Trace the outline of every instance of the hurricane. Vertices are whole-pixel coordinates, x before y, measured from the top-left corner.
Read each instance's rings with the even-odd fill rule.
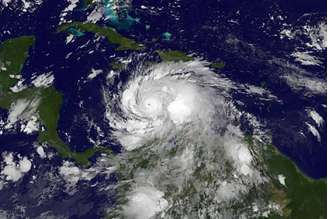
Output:
[[[237,204],[244,205],[244,199],[250,199],[249,194],[252,189],[261,190],[261,186],[266,180],[256,162],[254,156],[257,152],[247,146],[239,126],[240,113],[234,106],[229,93],[234,86],[232,82],[212,71],[206,61],[195,60],[186,62],[168,62],[139,64],[129,74],[126,80],[122,80],[122,75],[111,72],[107,78],[108,86],[117,85],[112,93],[104,91],[104,95],[107,108],[106,117],[112,129],[112,134],[125,150],[120,156],[120,170],[125,178],[124,182],[119,185],[125,189],[118,189],[120,194],[124,194],[116,210],[127,218],[151,218],[155,217],[174,218],[205,218],[209,216],[213,218],[229,218],[233,215],[241,213],[231,207]]]

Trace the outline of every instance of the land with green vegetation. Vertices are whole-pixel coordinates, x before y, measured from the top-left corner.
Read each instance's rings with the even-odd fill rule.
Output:
[[[214,62],[210,64],[210,67],[216,69],[220,69],[224,68],[225,64],[224,62]]]
[[[62,158],[70,158],[82,165],[90,165],[89,159],[97,153],[99,152],[110,153],[110,150],[104,147],[98,146],[88,149],[83,152],[73,152],[70,148],[59,136],[57,131],[60,112],[62,101],[62,94],[53,87],[29,87],[19,92],[14,92],[9,89],[16,84],[18,80],[16,76],[19,76],[25,62],[28,57],[28,51],[35,42],[35,38],[32,36],[24,36],[5,41],[0,44],[0,68],[1,66],[0,75],[0,107],[9,110],[12,104],[19,100],[30,100],[37,98],[40,100],[37,106],[37,110],[40,121],[44,127],[44,131],[40,131],[38,139],[40,143],[47,143],[56,149]]]
[[[64,24],[59,27],[57,31],[59,32],[68,31],[71,29],[69,28],[74,28],[79,31],[82,32],[89,32],[93,33],[106,37],[109,42],[118,46],[116,49],[117,51],[130,50],[140,50],[144,49],[144,47],[133,40],[123,36],[116,31],[115,29],[108,27],[102,27],[96,24],[90,23],[73,22],[71,23]]]
[[[87,7],[91,6],[94,2],[93,0],[82,0],[83,7],[87,8]]]
[[[11,86],[12,86],[18,81],[17,76],[19,76],[23,65],[28,56],[28,50],[30,46],[34,44],[35,38],[32,36],[23,36],[14,39],[10,39],[0,44],[0,96],[4,96]]]
[[[168,62],[176,62],[181,61],[185,62],[194,60],[194,58],[181,51],[177,50],[156,50],[156,52],[160,57],[161,61]],[[225,64],[224,62],[213,62],[209,64],[209,67],[215,69],[220,69],[224,68]]]
[[[118,61],[113,61],[111,64],[111,68],[114,70],[119,71],[117,70],[122,70],[126,65],[125,64]]]
[[[182,51],[174,50],[156,50],[156,52],[160,57],[162,61],[167,62],[174,61],[172,62],[184,61],[182,62],[192,61],[193,59],[193,57],[189,56],[183,52]]]
[[[301,218],[322,219],[327,218],[326,211],[327,213],[327,201],[326,197],[327,191],[327,186],[326,179],[320,179],[318,180],[312,179],[304,175],[290,159],[283,155],[272,145],[263,145],[264,149],[264,155],[263,160],[268,168],[268,172],[273,179],[275,179],[273,184],[270,187],[272,199],[274,200],[284,207],[283,211],[283,215],[270,215],[270,219],[286,218],[290,219]],[[246,140],[250,146],[258,143],[251,137],[247,137]],[[278,175],[283,175],[285,177],[285,186],[281,184],[277,178]]]

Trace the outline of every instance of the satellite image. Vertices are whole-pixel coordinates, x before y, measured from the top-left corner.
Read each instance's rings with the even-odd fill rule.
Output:
[[[58,0],[0,0],[0,219],[327,219],[327,2],[322,0]]]

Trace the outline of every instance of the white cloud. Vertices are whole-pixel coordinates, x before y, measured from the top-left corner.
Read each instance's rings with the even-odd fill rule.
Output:
[[[319,65],[323,63],[314,55],[310,52],[306,51],[300,52],[302,51],[296,51],[292,53],[291,56],[295,58],[295,60],[299,62],[303,65]]]
[[[321,141],[321,137],[320,134],[316,128],[310,124],[306,122],[307,127],[308,125],[308,130],[316,137],[319,142]]]
[[[59,173],[63,178],[67,184],[66,183],[66,188],[68,193],[73,193],[75,192],[74,188],[80,180],[81,181],[89,181],[99,174],[103,174],[108,175],[112,173],[115,169],[114,167],[108,167],[108,164],[106,159],[99,158],[97,161],[92,167],[86,168],[82,168],[78,167],[72,162],[68,161],[64,161],[62,166],[60,167],[59,168]],[[104,166],[104,163],[106,163],[106,166]]]
[[[312,118],[315,123],[316,121],[317,127],[321,127],[324,121],[324,119],[314,110],[309,110],[308,113],[308,115]]]
[[[54,78],[53,74],[50,73],[52,72],[47,72],[49,73],[45,73],[37,76],[35,77],[34,75],[33,81],[31,83],[36,87],[47,87],[51,86],[54,80]]]
[[[78,6],[77,5],[79,1],[80,0],[67,0],[68,5],[64,10],[64,12],[73,11],[74,8]]]
[[[222,181],[220,185],[216,192],[216,196],[215,198],[219,203],[222,202],[226,202],[235,199],[239,197],[240,193],[246,192],[248,190],[245,185],[233,182]]]
[[[327,46],[327,25],[325,21],[323,21],[313,25],[306,25],[293,29],[292,25],[289,25],[280,31],[280,38],[288,38],[289,40],[294,39],[301,38],[301,39],[305,38],[309,40],[309,42],[303,45],[309,49],[319,50],[323,50],[328,47]]]
[[[306,44],[310,47],[312,47],[318,50],[322,50],[326,48],[327,48],[327,24],[324,22],[320,22],[320,23],[314,26],[305,25],[303,28],[304,31],[311,40],[312,41],[308,44]]]
[[[293,89],[297,91],[305,89],[307,91],[306,95],[318,94],[322,94],[326,95],[326,92],[327,86],[325,81],[321,79],[314,77],[310,77],[302,75],[298,75],[294,73],[293,73],[286,75],[282,76],[286,81],[289,86]]]
[[[5,7],[6,7],[14,0],[1,0],[0,3]]]
[[[225,139],[224,142],[225,151],[227,155],[233,162],[236,169],[239,173],[243,175],[247,175],[251,176],[255,173],[251,163],[253,158],[247,146],[239,140],[233,135],[227,135],[223,137]]]
[[[25,89],[26,87],[27,89],[27,85],[25,83],[24,85],[24,81],[26,80],[22,79],[20,80],[12,87],[10,87],[10,90],[15,93],[17,93]]]
[[[29,172],[32,166],[32,164],[30,160],[26,157],[21,157],[19,161],[17,162],[14,161],[14,158],[13,153],[3,153],[2,155],[4,162],[4,166],[0,174],[5,176],[5,180],[9,181],[13,181],[15,182],[19,180],[25,173]],[[19,155],[18,158],[20,157]]]
[[[59,173],[65,180],[66,181],[73,185],[75,185],[80,179],[81,175],[81,171],[76,165],[75,167],[73,163],[66,161],[65,161],[63,165],[59,168]]]
[[[286,186],[285,180],[286,178],[284,175],[280,174],[278,175],[278,179],[281,185],[282,184],[284,186]]]
[[[38,146],[36,150],[40,157],[42,158],[46,158],[46,154],[42,146]]]
[[[138,187],[134,189],[128,197],[128,202],[123,208],[123,213],[126,218],[131,219],[148,219],[154,216],[168,207],[168,202],[164,198],[164,193],[151,186],[145,186],[141,187]]]
[[[60,24],[67,22],[69,20],[66,20],[66,16],[70,14],[71,14],[71,13],[77,6],[79,2],[79,0],[66,0],[67,5],[65,9],[61,12],[60,17],[60,21],[59,25]]]
[[[101,69],[97,69],[97,70],[92,68],[91,71],[92,72],[88,75],[88,79],[92,79],[95,78],[95,77],[103,72]]]
[[[39,130],[39,124],[37,116],[33,115],[29,121],[28,121],[26,125],[24,124],[21,125],[21,131],[22,131],[27,134],[30,134]]]
[[[87,20],[89,22],[95,23],[101,19],[103,17],[104,9],[105,8],[101,7],[96,6],[90,14],[88,15]]]
[[[69,42],[73,42],[74,36],[73,34],[68,34],[66,38],[66,44],[71,43]],[[66,59],[70,57],[69,56],[73,53],[68,53],[70,54],[66,55],[65,59],[66,57]]]
[[[20,120],[23,121],[28,121],[32,116],[36,114],[37,108],[39,104],[39,100],[38,98],[35,98],[31,99],[19,99],[12,103],[9,110],[9,114],[8,116],[6,128],[10,128],[13,124]]]
[[[0,5],[3,5],[5,7],[11,6],[13,3],[16,7],[14,8],[18,10],[18,11],[27,12],[34,12],[42,3],[42,1],[40,0],[22,0],[18,1],[8,0],[0,0]],[[17,7],[17,5],[19,5],[22,4],[22,7]]]

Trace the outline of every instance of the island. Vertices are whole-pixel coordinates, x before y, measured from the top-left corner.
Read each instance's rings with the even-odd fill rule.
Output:
[[[69,31],[73,28],[80,33],[86,32],[90,32],[96,34],[100,36],[105,36],[109,43],[119,46],[115,49],[118,51],[128,50],[135,51],[143,50],[144,46],[131,39],[125,37],[118,33],[114,28],[108,27],[102,27],[96,24],[92,23],[71,22],[73,23],[67,23],[60,26],[57,30],[59,32]]]

